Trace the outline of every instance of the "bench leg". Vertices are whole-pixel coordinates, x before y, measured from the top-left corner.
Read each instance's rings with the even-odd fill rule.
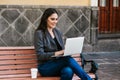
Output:
[[[96,73],[95,75],[95,79],[93,80],[98,80],[98,77]]]

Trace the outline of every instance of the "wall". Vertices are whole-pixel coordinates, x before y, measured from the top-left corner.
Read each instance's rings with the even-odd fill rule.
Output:
[[[64,40],[65,38],[81,36],[85,36],[85,42],[84,49],[87,51],[92,51],[92,47],[90,43],[90,27],[91,9],[88,7],[82,7],[58,6],[23,6],[7,6],[3,5],[5,6],[0,6],[0,46],[33,46],[33,42],[34,32],[40,22],[41,15],[42,15],[44,10],[48,7],[53,7],[57,9],[60,15],[59,19],[59,23],[57,24],[57,28],[61,30],[64,36]]]
[[[57,24],[57,28],[61,30],[63,32],[64,38],[83,36],[85,36],[85,39],[83,51],[86,52],[92,52],[101,51],[99,52],[108,51],[119,51],[120,49],[120,37],[112,39],[112,38],[99,39],[98,36],[99,35],[98,30],[98,7],[78,6],[55,6],[41,5],[37,6],[29,5],[0,5],[0,46],[33,46],[33,42],[34,32],[36,28],[37,28],[40,21],[41,16],[46,8],[51,7],[56,8],[58,11],[60,16],[58,26]]]
[[[58,5],[56,6],[60,5],[64,6],[62,5],[66,6],[64,5],[70,6],[74,6],[72,5],[77,6],[89,6],[90,4],[90,0],[0,0],[0,4],[3,5]]]

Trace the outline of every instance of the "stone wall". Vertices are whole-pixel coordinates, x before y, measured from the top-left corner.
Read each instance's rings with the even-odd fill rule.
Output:
[[[92,8],[90,7],[69,6],[26,6],[4,5],[0,5],[0,46],[33,46],[33,42],[34,32],[35,30],[38,26],[40,22],[40,19],[43,13],[46,8],[52,7],[57,9],[59,14],[59,21],[57,25],[57,28],[61,30],[63,32],[64,38],[65,39],[71,37],[85,36],[85,39],[83,51],[89,52],[94,51],[98,51],[102,50],[104,51],[101,46],[108,47],[103,44],[107,42],[106,41],[104,42],[98,40],[97,37],[97,33],[98,25],[97,27],[98,17],[98,9],[92,10]],[[117,40],[117,45],[115,42],[116,47],[118,46],[116,45],[120,46],[120,40]],[[112,50],[120,50],[120,48],[116,48]],[[116,42],[116,39],[115,40]],[[110,41],[111,43],[111,40]],[[107,43],[108,45],[108,42]]]

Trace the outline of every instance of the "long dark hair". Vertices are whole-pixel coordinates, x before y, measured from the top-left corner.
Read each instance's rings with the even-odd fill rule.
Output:
[[[41,21],[37,29],[38,30],[40,30],[45,31],[47,28],[47,21],[48,17],[52,15],[53,13],[57,13],[58,15],[58,12],[53,8],[49,8],[45,10],[41,18]]]

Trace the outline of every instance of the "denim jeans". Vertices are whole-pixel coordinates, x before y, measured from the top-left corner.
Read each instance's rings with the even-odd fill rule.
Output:
[[[62,78],[59,80],[72,80],[73,74],[75,73],[79,78],[80,76],[81,80],[92,80],[82,68],[72,57],[68,56],[64,57],[62,57],[52,60],[46,62],[42,64],[38,65],[38,69],[39,73],[43,76],[59,76]]]

